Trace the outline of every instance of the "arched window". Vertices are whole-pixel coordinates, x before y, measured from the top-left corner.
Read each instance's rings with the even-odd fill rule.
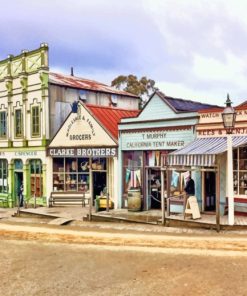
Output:
[[[30,160],[30,176],[31,192],[31,196],[42,197],[43,193],[42,186],[43,182],[42,181],[42,164],[41,160],[32,159],[34,160]]]

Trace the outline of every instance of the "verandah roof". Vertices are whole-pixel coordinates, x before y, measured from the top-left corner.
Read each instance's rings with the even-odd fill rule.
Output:
[[[197,166],[214,166],[215,164],[216,155],[225,152],[227,149],[227,137],[215,137],[213,138],[199,138],[195,140],[189,144],[185,147],[169,154],[168,161],[169,165]],[[247,143],[247,136],[232,136],[232,144],[233,148],[243,145]]]

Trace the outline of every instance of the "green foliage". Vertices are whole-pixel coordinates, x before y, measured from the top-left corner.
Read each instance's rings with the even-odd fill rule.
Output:
[[[149,79],[145,76],[142,77],[138,80],[137,76],[131,74],[127,76],[121,75],[120,75],[114,79],[111,83],[111,86],[113,86],[117,88],[141,97],[142,103],[143,104],[154,91],[159,89],[155,86],[155,81],[151,79]]]

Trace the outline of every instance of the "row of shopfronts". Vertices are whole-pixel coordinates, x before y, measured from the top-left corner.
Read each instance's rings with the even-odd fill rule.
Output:
[[[24,186],[24,196],[28,197],[30,203],[35,198],[37,203],[46,205],[51,192],[72,192],[80,194],[84,194],[93,200],[103,192],[107,192],[114,203],[115,208],[127,208],[127,199],[129,190],[139,190],[142,198],[142,210],[161,209],[161,203],[162,197],[181,195],[184,191],[185,181],[189,171],[195,182],[195,194],[201,211],[215,211],[218,203],[220,213],[224,214],[228,194],[227,175],[227,148],[226,135],[223,127],[221,115],[223,108],[216,107],[199,103],[166,97],[161,92],[156,92],[149,101],[141,112],[130,111],[126,115],[124,110],[118,110],[118,118],[111,117],[113,108],[87,106],[81,103],[76,113],[71,112],[46,149],[27,151],[23,148],[10,148],[0,153],[0,194],[8,197],[9,207],[16,203],[19,185],[23,182]],[[233,173],[234,195],[236,199],[235,208],[237,212],[246,213],[247,209],[241,200],[247,198],[247,105],[243,104],[236,108],[237,114],[236,126],[233,132]],[[173,205],[174,212],[180,212],[182,208],[178,205]]]

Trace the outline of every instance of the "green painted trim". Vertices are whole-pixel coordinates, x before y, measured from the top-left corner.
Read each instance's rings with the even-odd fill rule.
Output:
[[[13,146],[13,142],[10,140],[8,140],[8,148],[12,148]],[[6,149],[5,148],[5,150],[6,150]]]
[[[44,90],[48,89],[49,85],[49,73],[47,72],[41,72],[40,75],[41,85],[41,89]]]
[[[43,196],[46,196],[47,194],[47,190],[46,192],[47,186],[46,188],[47,174],[47,165],[42,163],[42,181],[43,189],[42,187]]]
[[[20,147],[4,148],[0,148],[0,152],[14,152],[19,151],[17,152],[32,151],[46,151],[46,147],[42,147],[38,146],[39,147]]]

